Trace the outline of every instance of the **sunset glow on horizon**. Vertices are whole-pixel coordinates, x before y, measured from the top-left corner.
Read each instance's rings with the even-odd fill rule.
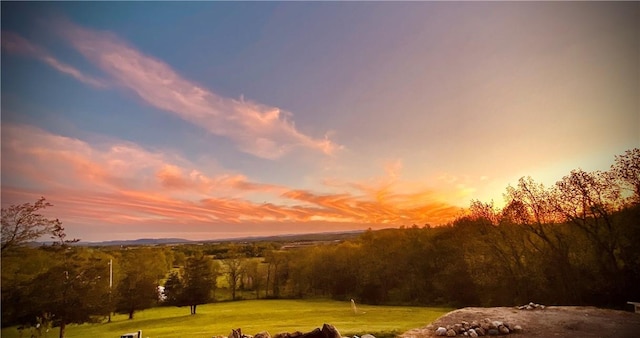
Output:
[[[2,3],[1,207],[45,198],[54,205],[45,213],[62,221],[69,236],[87,241],[173,237],[193,240],[445,224],[457,217],[473,198],[502,205],[502,193],[524,175],[550,186],[573,169],[607,170],[617,155],[640,145],[640,3],[441,3],[156,2]]]

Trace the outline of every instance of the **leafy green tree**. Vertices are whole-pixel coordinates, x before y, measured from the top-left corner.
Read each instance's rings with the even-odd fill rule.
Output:
[[[228,282],[232,297],[232,300],[236,300],[236,293],[238,286],[245,271],[245,263],[246,259],[243,254],[243,253],[238,250],[241,248],[232,247],[226,255],[226,257],[221,260],[222,265],[224,269],[224,273]]]
[[[209,303],[213,300],[212,293],[216,286],[216,280],[218,269],[217,265],[210,257],[200,254],[188,258],[184,270],[183,281],[184,287],[182,293],[182,298],[180,303],[190,306],[190,313],[194,316],[196,313],[197,305]]]
[[[53,254],[52,256],[50,248],[44,248],[17,247],[2,254],[1,259],[1,288],[2,296],[1,300],[2,320],[2,326],[31,323],[34,324],[34,312],[30,310],[27,302],[32,282],[35,277],[46,272],[50,267],[60,263]]]
[[[123,255],[119,262],[122,267],[119,272],[123,275],[119,280],[117,288],[117,294],[116,311],[120,313],[128,313],[129,319],[133,319],[135,310],[137,311],[149,308],[156,304],[158,300],[158,281],[167,273],[167,264],[163,250],[143,248],[138,249],[132,250]]]
[[[24,245],[31,241],[38,239],[45,235],[52,233],[56,226],[61,227],[61,222],[57,219],[50,219],[41,214],[40,211],[52,206],[43,196],[34,203],[26,203],[18,205],[13,205],[7,208],[2,208],[1,213],[1,242],[0,251],[4,254],[6,250]]]
[[[266,269],[262,263],[262,258],[253,258],[255,259],[250,259],[245,262],[244,275],[246,280],[245,287],[256,292],[256,298],[260,299],[260,292],[264,287],[266,276]]]
[[[37,276],[31,281],[27,301],[24,305],[32,312],[34,318],[43,314],[51,314],[54,325],[60,328],[59,337],[64,338],[66,325],[72,323],[79,323],[91,322],[107,316],[109,310],[107,301],[109,292],[108,277],[108,259],[93,254],[85,249],[64,247],[55,253],[59,259],[60,263],[53,266],[45,272]]]
[[[178,306],[182,306],[186,305],[183,300],[184,285],[183,280],[178,271],[174,271],[169,274],[169,276],[165,282],[164,289],[165,303],[169,305]]]

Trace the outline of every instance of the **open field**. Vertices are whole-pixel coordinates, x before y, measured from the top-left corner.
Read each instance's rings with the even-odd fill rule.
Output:
[[[326,323],[332,324],[345,336],[369,333],[381,335],[399,334],[409,329],[426,325],[451,310],[446,308],[400,307],[358,305],[359,314],[353,314],[349,302],[342,302],[327,300],[252,300],[246,301],[216,303],[198,306],[196,316],[190,316],[188,307],[163,307],[137,312],[133,320],[128,320],[125,315],[114,316],[111,323],[72,325],[67,326],[66,337],[115,338],[124,333],[143,330],[143,336],[152,338],[161,337],[166,338],[189,337],[211,337],[217,335],[227,336],[232,328],[242,328],[243,332],[251,334],[266,330],[272,334],[282,332],[309,331]],[[20,337],[15,326],[1,330],[2,338]],[[53,328],[46,337],[53,338],[58,337],[58,328]],[[26,331],[23,337],[31,336]]]

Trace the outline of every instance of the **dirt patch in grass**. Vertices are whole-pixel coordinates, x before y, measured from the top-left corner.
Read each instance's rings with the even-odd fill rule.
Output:
[[[528,310],[520,310],[516,308],[508,307],[481,308],[473,307],[464,308],[447,313],[425,327],[410,330],[399,336],[403,338],[435,337],[435,330],[440,326],[444,327],[465,321],[469,322],[476,321],[480,322],[487,318],[493,321],[507,322],[512,326],[519,325],[523,328],[522,332],[508,335],[503,337],[533,338],[547,337],[624,338],[640,337],[640,314],[628,312],[590,307],[560,306],[549,306],[544,309]]]

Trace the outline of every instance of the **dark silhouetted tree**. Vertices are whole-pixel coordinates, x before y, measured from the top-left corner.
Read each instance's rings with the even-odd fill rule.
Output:
[[[640,148],[635,148],[627,151],[622,155],[615,156],[615,163],[611,166],[611,170],[614,176],[620,180],[626,185],[630,187],[633,192],[632,200],[637,204],[640,204]]]
[[[50,219],[41,214],[40,211],[53,205],[46,201],[43,196],[34,203],[26,203],[18,205],[13,205],[7,208],[2,208],[1,213],[1,251],[3,252],[14,247],[22,246],[29,242],[40,238],[45,235],[52,233],[56,227],[61,227],[61,222],[57,219]]]

